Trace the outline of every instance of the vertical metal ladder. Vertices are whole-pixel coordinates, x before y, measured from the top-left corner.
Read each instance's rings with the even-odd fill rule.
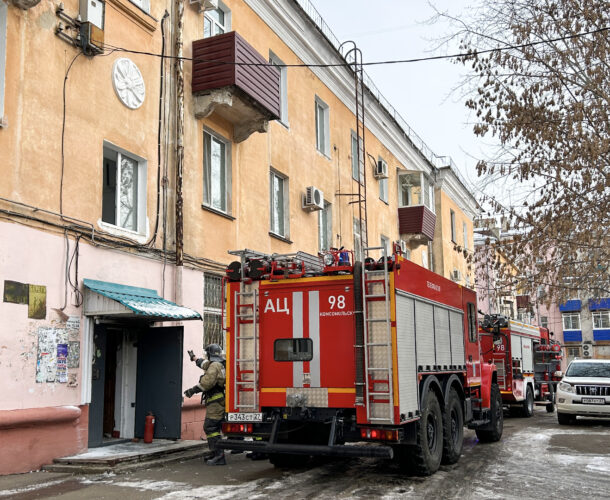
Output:
[[[234,407],[239,411],[256,411],[258,407],[258,359],[257,355],[258,347],[258,313],[257,309],[258,299],[258,289],[251,284],[247,284],[242,281],[239,292],[235,292],[234,301],[234,313],[235,323],[234,328],[235,352],[233,365],[234,375]]]
[[[367,421],[390,424],[394,422],[393,377],[393,364],[390,307],[390,288],[387,256],[385,247],[369,247],[363,249],[367,255],[370,250],[382,250],[384,265],[383,270],[368,270],[364,266],[362,276],[363,304],[364,336],[365,388],[365,402],[367,413]]]

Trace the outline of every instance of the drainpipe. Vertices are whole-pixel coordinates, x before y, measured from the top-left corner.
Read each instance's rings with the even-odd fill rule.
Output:
[[[175,46],[177,59],[175,63],[176,85],[176,184],[175,224],[176,250],[176,272],[175,281],[176,301],[179,305],[183,304],[182,274],[183,272],[183,195],[182,190],[183,184],[184,138],[184,96],[183,43],[184,11],[184,0],[176,0],[176,27]]]

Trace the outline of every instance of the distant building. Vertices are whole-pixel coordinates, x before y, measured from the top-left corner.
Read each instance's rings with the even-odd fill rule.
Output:
[[[610,359],[610,298],[606,297],[599,299],[571,299],[558,306],[561,312],[564,341],[567,347],[567,354],[570,361],[575,357]]]

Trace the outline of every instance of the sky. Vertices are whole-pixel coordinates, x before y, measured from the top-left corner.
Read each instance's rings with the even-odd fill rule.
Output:
[[[450,156],[466,180],[477,184],[476,161],[491,150],[491,140],[476,137],[472,131],[472,119],[459,90],[459,84],[468,70],[462,65],[447,59],[403,64],[373,66],[365,67],[365,71],[371,76],[379,90],[437,156]],[[340,41],[353,40],[362,51],[364,62],[415,58],[448,53],[446,49],[438,49],[440,39],[452,31],[447,22],[429,22],[435,15],[435,10],[427,0],[378,0],[374,2],[361,0],[310,0]],[[470,4],[465,0],[430,0],[437,9],[458,17],[463,16]]]

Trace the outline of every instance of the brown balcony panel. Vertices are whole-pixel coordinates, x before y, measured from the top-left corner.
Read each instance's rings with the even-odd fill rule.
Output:
[[[516,296],[517,306],[518,309],[528,308],[530,304],[529,295],[522,295],[520,296]]]
[[[239,91],[241,99],[249,105],[255,107],[268,120],[278,119],[280,112],[280,78],[279,71],[274,67],[267,65],[268,61],[236,32],[231,32],[203,39],[193,42],[193,64],[192,91],[194,95],[227,88]],[[234,63],[264,64],[268,66],[242,66]]]
[[[429,241],[433,241],[435,227],[436,215],[425,206],[414,206],[410,207],[402,207],[398,208],[399,229],[401,235],[408,235],[423,236]]]

